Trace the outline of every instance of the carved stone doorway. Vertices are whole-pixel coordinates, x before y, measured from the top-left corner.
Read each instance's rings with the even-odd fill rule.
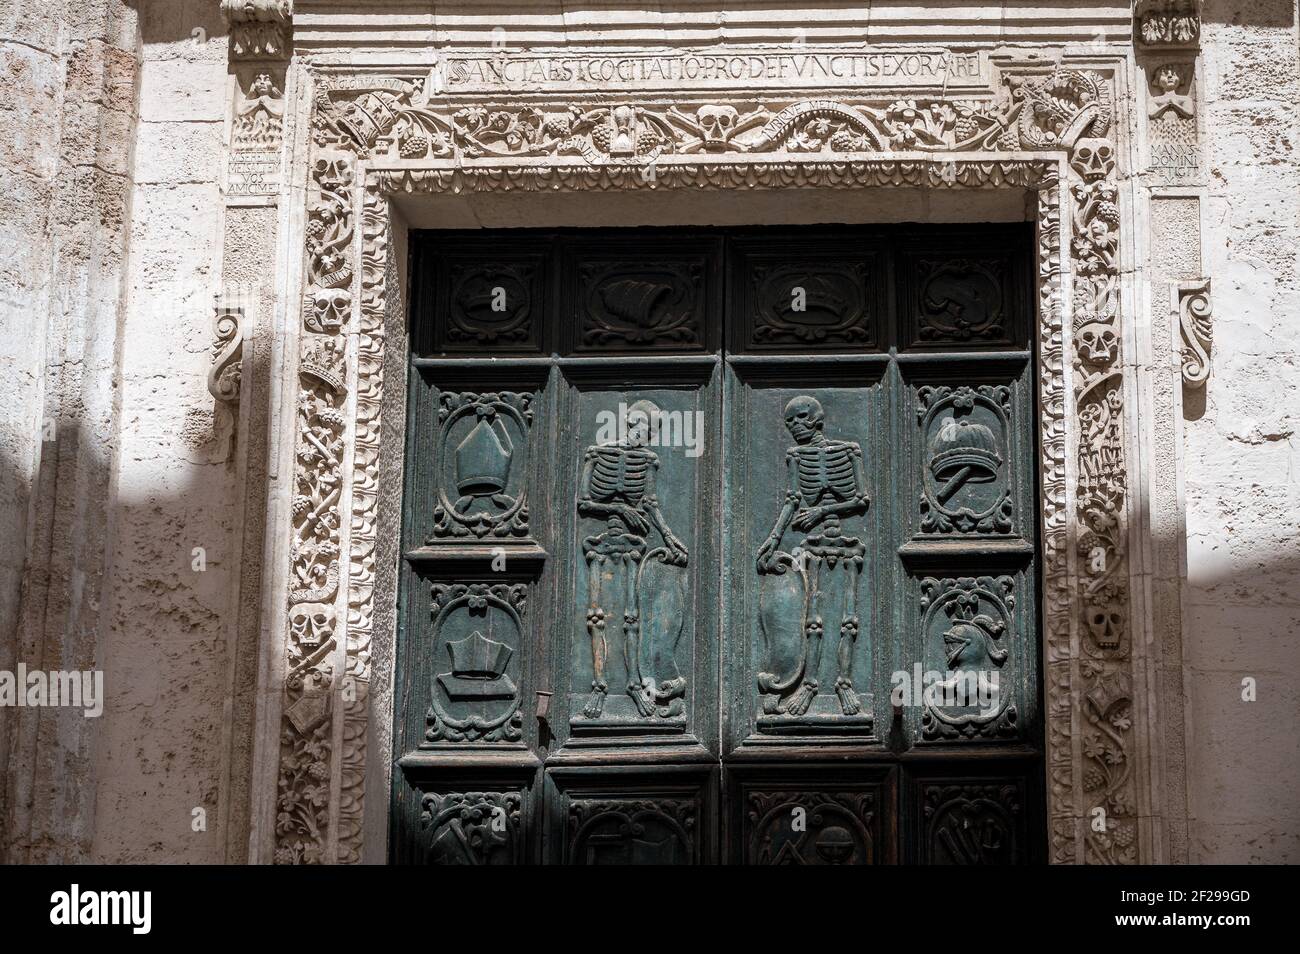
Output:
[[[395,692],[392,857],[400,862],[972,863],[1040,861],[1044,852],[1035,436],[1033,234],[1029,225],[413,232],[403,571]]]

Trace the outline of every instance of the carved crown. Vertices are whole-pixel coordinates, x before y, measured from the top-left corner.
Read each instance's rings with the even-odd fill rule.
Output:
[[[944,482],[969,468],[967,479],[974,482],[987,482],[995,479],[1002,462],[992,430],[983,424],[965,419],[947,419],[931,442],[932,459],[929,466],[936,480]]]

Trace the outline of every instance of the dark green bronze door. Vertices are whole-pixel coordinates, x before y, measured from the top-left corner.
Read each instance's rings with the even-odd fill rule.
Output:
[[[422,863],[990,863],[1039,861],[1043,842],[1029,226],[449,232],[414,232],[403,577],[398,644],[392,858]]]

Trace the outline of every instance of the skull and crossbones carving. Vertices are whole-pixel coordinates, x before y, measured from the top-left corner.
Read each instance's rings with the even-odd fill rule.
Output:
[[[1098,322],[1089,322],[1080,327],[1078,331],[1079,354],[1086,363],[1095,367],[1105,367],[1112,363],[1115,358],[1118,340],[1115,330],[1108,325]]]
[[[674,107],[669,110],[668,118],[695,138],[684,141],[679,149],[684,153],[705,152],[745,151],[747,147],[733,139],[736,135],[766,122],[770,115],[766,109],[759,108],[742,115],[734,106],[722,104],[710,104],[699,107],[694,118]]]
[[[296,646],[303,650],[310,651],[320,647],[323,643],[332,638],[336,612],[332,604],[320,602],[307,602],[295,605],[292,609],[290,615],[291,636]]]
[[[1094,181],[1106,178],[1112,172],[1115,162],[1115,151],[1110,141],[1104,138],[1086,137],[1078,139],[1070,158],[1071,167],[1086,181]]]
[[[305,324],[309,330],[319,333],[334,333],[343,325],[351,311],[352,296],[348,290],[339,288],[320,288],[311,293],[309,304],[310,309]]]

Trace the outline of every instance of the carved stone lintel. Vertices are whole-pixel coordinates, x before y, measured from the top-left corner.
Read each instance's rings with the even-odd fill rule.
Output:
[[[207,388],[217,401],[237,405],[240,396],[241,364],[243,353],[243,341],[244,307],[224,301],[221,296],[217,296],[213,324],[215,336],[214,349],[214,359],[207,378]]]
[[[292,22],[292,0],[221,0],[221,11],[230,28],[230,53],[232,58],[283,58],[287,56],[289,34]]]
[[[1212,340],[1212,308],[1210,279],[1178,283],[1175,290],[1177,308],[1182,341],[1182,362],[1181,369],[1184,385],[1194,390],[1204,387],[1210,371],[1210,360],[1209,356]]]

